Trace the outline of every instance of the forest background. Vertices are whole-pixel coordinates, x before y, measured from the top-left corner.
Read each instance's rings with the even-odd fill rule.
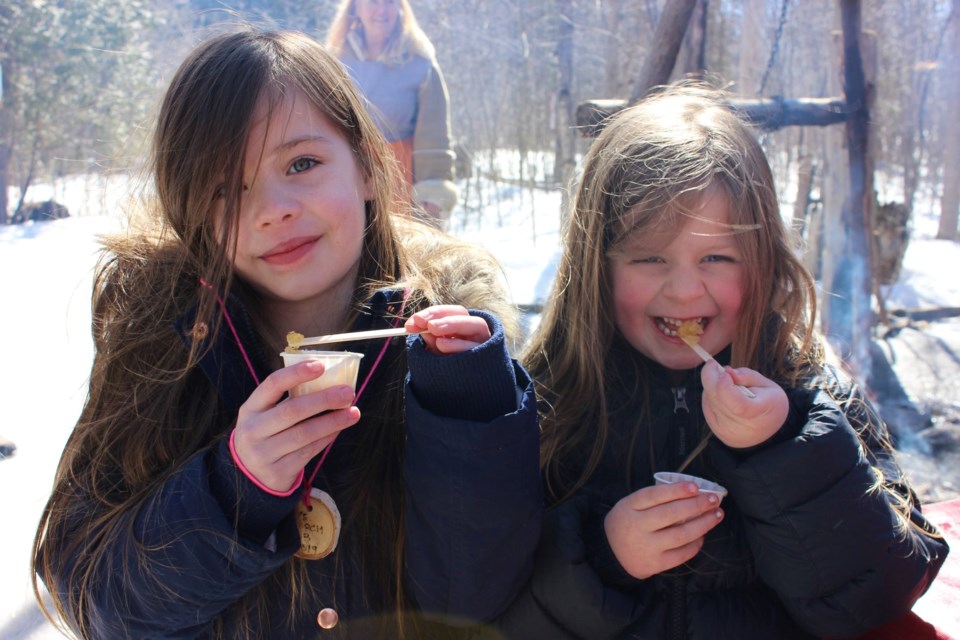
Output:
[[[412,0],[417,17],[434,44],[449,88],[463,202],[455,224],[500,225],[497,191],[481,188],[490,180],[530,192],[565,192],[590,141],[577,126],[577,106],[590,99],[635,97],[648,61],[664,53],[657,40],[662,18],[680,6],[693,7],[671,78],[704,73],[742,99],[838,98],[841,109],[854,107],[843,103],[841,14],[855,6],[862,30],[861,45],[869,111],[868,169],[878,177],[870,185],[867,228],[872,254],[837,264],[849,229],[840,213],[851,193],[845,126],[789,126],[759,134],[775,171],[782,203],[799,233],[805,260],[820,282],[836,282],[835,268],[869,269],[868,301],[852,311],[869,317],[836,322],[839,295],[820,296],[828,337],[866,384],[876,386],[869,334],[888,332],[910,319],[960,315],[960,302],[942,309],[886,309],[883,286],[895,284],[914,220],[919,216],[938,218],[937,238],[956,242],[960,199],[960,29],[960,0],[485,0]],[[336,7],[336,0],[319,0],[309,4],[287,0],[0,0],[0,224],[17,223],[37,213],[32,187],[77,175],[139,174],[159,97],[177,65],[197,42],[231,23],[298,29],[322,39]],[[551,226],[562,213],[563,206],[531,211],[530,242],[536,243],[538,225]]]
[[[336,1],[246,0],[3,0],[0,4],[0,223],[19,212],[30,197],[29,185],[74,174],[131,170],[140,166],[159,96],[176,66],[197,41],[229,22],[247,21],[262,25],[298,29],[322,39],[335,9]],[[589,139],[579,135],[573,123],[576,105],[587,99],[630,97],[650,49],[666,0],[412,0],[417,17],[435,45],[451,96],[453,130],[460,146],[460,178],[474,176],[477,162],[507,148],[518,152],[515,178],[528,188],[565,187]],[[960,122],[955,108],[960,100],[960,0],[869,0],[862,3],[862,26],[875,44],[864,56],[873,92],[870,117],[871,149],[876,169],[892,177],[897,192],[878,194],[912,211],[920,194],[943,209],[942,232],[955,238],[960,167]],[[841,95],[838,39],[841,0],[699,0],[672,76],[703,70],[729,83],[732,92],[743,97],[823,97]],[[803,189],[796,218],[801,221],[814,209],[838,206],[824,199],[829,181],[847,161],[833,152],[841,127],[787,127],[762,137],[783,188]],[[17,187],[18,199],[9,203],[7,186]]]

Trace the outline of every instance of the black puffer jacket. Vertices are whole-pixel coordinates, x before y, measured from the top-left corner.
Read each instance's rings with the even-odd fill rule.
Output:
[[[528,579],[542,518],[543,500],[537,473],[539,431],[532,383],[523,368],[510,357],[502,324],[488,312],[470,311],[488,322],[493,337],[468,351],[444,358],[427,353],[421,337],[393,338],[384,358],[406,357],[406,380],[391,378],[388,366],[378,367],[358,405],[364,416],[358,426],[341,434],[313,483],[337,498],[350,495],[349,479],[356,477],[364,429],[376,427],[377,407],[368,399],[405,384],[405,445],[401,462],[405,494],[404,587],[416,604],[417,631],[411,636],[430,638],[464,636],[468,624],[489,619],[504,609]],[[280,498],[262,491],[238,470],[223,437],[194,455],[164,481],[107,541],[113,561],[95,569],[100,577],[84,595],[84,613],[90,617],[91,637],[104,639],[243,638],[286,639],[395,637],[380,626],[393,612],[369,601],[365,582],[370,572],[359,555],[361,531],[345,518],[337,549],[327,558],[302,563],[310,584],[302,607],[291,614],[294,586],[275,577],[301,544],[293,510],[302,493]],[[192,392],[199,395],[214,387],[225,434],[241,404],[257,385],[237,344],[242,344],[261,380],[270,372],[264,349],[243,309],[231,299],[228,304],[237,339],[224,330],[200,363]],[[47,540],[41,553],[56,554],[64,569],[42,579],[66,599],[74,568],[85,559],[63,539]],[[361,330],[390,327],[401,292],[377,292],[353,328]],[[270,601],[254,616],[259,629],[247,629],[242,618],[245,593],[268,581],[272,586]],[[362,382],[375,365],[381,340],[352,345],[365,353],[358,378]],[[332,632],[318,628],[316,615],[323,607],[336,607],[341,622]],[[77,522],[100,507],[86,495],[87,508],[75,509]],[[178,325],[182,335],[195,324],[192,317]]]
[[[933,580],[949,551],[945,542],[911,527],[898,531],[893,497],[877,488],[878,470],[905,496],[911,492],[890,450],[884,425],[870,422],[873,433],[864,449],[851,422],[861,429],[870,416],[857,385],[832,369],[805,389],[789,389],[790,414],[783,428],[769,441],[749,450],[732,450],[714,438],[687,471],[723,484],[730,492],[722,504],[726,518],[708,534],[702,551],[685,565],[642,581],[628,575],[613,555],[603,531],[603,517],[621,497],[652,483],[655,470],[674,470],[707,432],[702,410],[699,368],[674,387],[667,370],[624,349],[610,366],[634,367],[650,382],[649,405],[657,432],[633,429],[647,397],[623,375],[624,383],[610,388],[611,434],[601,466],[575,497],[550,509],[531,585],[499,621],[503,635],[514,639],[615,638],[718,640],[818,638],[856,636],[908,611]],[[932,528],[915,508],[910,515],[915,526]]]

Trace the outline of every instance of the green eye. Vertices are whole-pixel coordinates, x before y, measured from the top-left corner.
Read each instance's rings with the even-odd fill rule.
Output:
[[[310,158],[298,158],[292,163],[291,168],[291,173],[300,173],[308,170],[313,167],[316,163],[316,161]]]

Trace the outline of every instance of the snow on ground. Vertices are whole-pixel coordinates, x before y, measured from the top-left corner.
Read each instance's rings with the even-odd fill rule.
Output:
[[[54,198],[67,206],[73,217],[55,221],[0,227],[0,297],[8,301],[0,318],[3,352],[0,381],[4,401],[0,405],[0,435],[17,444],[16,456],[0,461],[0,484],[5,525],[0,528],[0,639],[41,640],[60,637],[40,615],[30,590],[29,559],[32,539],[64,443],[82,407],[92,354],[89,306],[92,268],[95,262],[96,235],[120,229],[118,187],[105,188],[105,183],[96,176],[65,181],[54,188],[31,190],[31,200]],[[456,211],[450,226],[452,233],[486,246],[503,262],[517,304],[539,304],[546,300],[558,257],[560,192],[481,182],[467,193],[467,206]],[[888,307],[960,306],[960,285],[955,276],[960,266],[960,243],[930,239],[935,227],[925,218],[914,230],[899,283],[888,292]],[[952,369],[924,373],[926,378],[959,380],[960,322],[930,324],[930,332],[954,354]],[[960,398],[954,385],[943,400],[956,405]],[[901,377],[910,377],[911,371],[897,371]]]

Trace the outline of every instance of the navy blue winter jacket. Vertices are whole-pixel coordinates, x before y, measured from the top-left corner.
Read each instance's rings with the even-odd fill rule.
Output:
[[[611,550],[603,529],[603,518],[620,498],[653,482],[654,471],[675,470],[706,434],[699,369],[688,372],[684,381],[671,381],[670,372],[641,356],[621,341],[608,366],[622,374],[636,367],[651,386],[648,396],[636,385],[637,375],[623,375],[607,389],[611,431],[600,466],[574,498],[549,508],[532,582],[500,620],[500,629],[510,640],[548,640],[631,638],[666,640],[779,640],[854,637],[905,613],[930,585],[949,552],[945,541],[911,527],[896,529],[895,499],[877,487],[879,470],[904,498],[912,492],[890,449],[884,425],[874,420],[862,443],[855,433],[873,419],[855,382],[831,368],[805,388],[787,389],[791,411],[782,429],[767,442],[747,450],[731,449],[714,438],[686,472],[718,482],[730,491],[722,503],[725,519],[706,535],[704,546],[695,558],[681,566],[640,581],[626,573]],[[656,430],[633,431],[646,405]],[[910,515],[914,525],[932,528],[916,507]],[[570,477],[577,477],[582,461],[570,461]]]
[[[503,610],[528,579],[544,510],[539,470],[539,431],[532,385],[525,371],[508,353],[501,323],[491,315],[472,310],[487,321],[494,336],[468,352],[447,357],[429,355],[420,336],[393,339],[387,358],[406,348],[407,380],[378,380],[379,367],[358,404],[362,414],[371,395],[391,385],[405,384],[406,442],[402,469],[405,486],[405,589],[421,612],[460,626],[491,619]],[[118,570],[102,570],[102,579],[86,597],[87,615],[101,639],[196,638],[212,635],[211,622],[253,588],[269,580],[299,547],[299,537],[292,513],[300,492],[286,498],[267,495],[237,470],[224,439],[197,453],[162,485],[131,518],[125,534],[112,551]],[[269,610],[257,615],[270,631],[265,638],[368,637],[362,622],[382,613],[363,601],[361,559],[356,556],[356,532],[345,522],[336,552],[325,559],[305,562],[310,578],[309,606],[289,622],[290,585],[272,581],[277,591]],[[232,336],[226,329],[201,364],[204,374],[196,383],[215,385],[221,405],[217,414],[231,418],[256,385]],[[351,459],[364,419],[339,435],[314,483],[338,498],[338,469],[357,461]],[[242,308],[231,302],[230,315],[261,379],[269,372]],[[396,294],[377,294],[354,329],[390,327],[387,306],[395,306]],[[351,350],[365,352],[358,380],[364,380],[383,341],[351,342]],[[342,623],[331,633],[317,627],[316,613],[335,602]],[[242,636],[229,614],[222,621],[224,638]],[[138,579],[137,565],[147,562],[157,579]],[[183,336],[193,320],[187,319],[177,328]]]

